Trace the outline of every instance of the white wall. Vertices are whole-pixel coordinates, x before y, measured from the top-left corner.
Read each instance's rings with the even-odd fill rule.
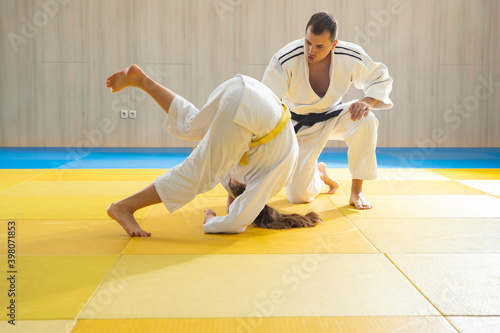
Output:
[[[500,146],[500,63],[500,24],[498,20],[500,0],[189,0],[0,0],[0,146],[25,146],[176,147],[193,145],[168,135],[162,128],[163,111],[141,91],[129,88],[114,95],[104,85],[108,75],[132,63],[138,64],[157,80],[201,107],[211,91],[220,83],[240,72],[260,79],[271,56],[286,43],[303,36],[305,24],[313,13],[324,10],[333,13],[340,25],[340,39],[358,43],[363,46],[374,60],[384,62],[395,81],[392,97],[395,105],[392,110],[376,111],[380,121],[379,146],[488,147]],[[137,120],[119,120],[119,109],[136,109],[138,114]],[[362,96],[353,90],[346,98]],[[330,142],[328,146],[343,147],[343,143]]]

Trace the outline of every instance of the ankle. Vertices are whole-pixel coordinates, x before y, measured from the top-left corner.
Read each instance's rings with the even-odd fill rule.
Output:
[[[136,210],[137,209],[133,209],[132,207],[122,200],[112,205],[116,205],[115,207],[119,210],[124,211],[128,212],[126,213],[134,214]]]

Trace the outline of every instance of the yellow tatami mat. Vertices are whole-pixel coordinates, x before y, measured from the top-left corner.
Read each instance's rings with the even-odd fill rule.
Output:
[[[218,215],[225,214],[226,198],[211,198],[199,197],[189,204],[178,211],[170,214],[162,204],[155,205],[142,227],[154,236],[149,239],[132,239],[124,254],[186,254],[209,253],[377,253],[373,247],[336,208],[324,195],[318,198],[309,204],[301,205],[292,205],[284,198],[277,197],[268,202],[271,206],[284,213],[296,212],[305,214],[309,211],[315,211],[323,218],[323,223],[313,228],[284,230],[272,230],[249,227],[244,234],[230,235],[204,234],[202,229],[204,209],[211,208],[215,210]]]
[[[17,303],[17,320],[65,319],[73,319],[77,316],[119,258],[117,255],[102,255],[96,256],[86,255],[84,256],[18,256],[16,260],[17,272],[17,279],[16,290],[18,291],[16,299]],[[8,280],[4,278],[0,280],[0,290],[8,290],[7,286]],[[3,272],[7,272],[7,260],[1,260],[0,266]],[[1,311],[0,316],[1,320],[7,320],[6,311]],[[123,271],[119,269],[113,272],[118,276],[123,276]]]
[[[52,181],[27,181],[0,192],[0,198],[11,197],[74,197],[89,197],[100,196],[117,197],[128,196],[133,194],[148,186],[151,182],[139,181]]]
[[[496,179],[497,180],[460,180],[460,182],[468,186],[472,187],[489,194],[494,195],[500,195],[500,180]]]
[[[19,320],[21,321],[16,321],[16,325],[14,326],[5,322],[0,322],[0,331],[3,333],[17,333],[21,332],[38,333],[65,332],[70,332],[75,323],[75,320]]]
[[[161,203],[137,211],[135,216],[142,228],[152,233],[151,238],[132,238],[105,213],[109,205],[142,189],[167,170],[161,169],[133,169],[29,170],[0,170],[0,269],[7,275],[8,221],[15,221],[16,311],[16,328],[7,323],[7,311],[0,313],[0,332],[78,332],[273,332],[496,332],[500,316],[498,289],[500,278],[500,195],[497,189],[500,178],[500,169],[379,169],[379,180],[364,182],[363,193],[374,209],[363,211],[349,205],[351,180],[348,169],[328,169],[329,174],[340,182],[341,188],[333,195],[321,194],[309,204],[294,205],[288,201],[283,190],[269,201],[269,205],[284,213],[305,213],[316,210],[324,222],[311,229],[269,230],[250,227],[240,235],[206,235],[202,229],[204,210],[211,207],[218,215],[225,214],[227,192],[219,185],[172,214]],[[0,283],[2,307],[6,304],[10,281],[3,277]]]
[[[474,315],[478,316],[491,315],[498,315],[500,308],[499,286],[500,268],[500,253],[462,253],[458,254],[389,254],[389,258],[410,280],[437,308],[443,315]]]
[[[2,197],[0,203],[0,219],[24,219],[31,220],[54,219],[74,219],[78,220],[89,219],[109,219],[106,210],[110,204],[124,198],[119,196],[111,197],[92,196],[80,197],[67,197],[63,196],[57,197],[36,197],[29,196],[25,197]],[[151,208],[145,208],[136,212],[136,219],[144,219]]]
[[[459,179],[457,180],[466,179],[480,179],[485,180],[496,179],[500,179],[500,169],[428,169],[432,172],[450,179]]]
[[[49,172],[49,170],[41,169],[0,169],[0,191],[10,188],[27,180],[29,180],[35,177],[43,174]]]
[[[500,252],[500,219],[449,219],[445,218],[439,219],[399,219],[357,219],[354,224],[381,253],[397,253],[442,252],[446,253],[453,252]]]
[[[45,172],[32,179],[34,181],[144,181],[153,182],[155,178],[161,175],[167,171],[167,169],[57,169]]]
[[[466,333],[474,333],[478,332],[485,333],[497,333],[499,329],[500,325],[500,316],[475,317],[469,316],[464,317],[458,316],[448,316],[447,318],[455,328],[461,332]]]
[[[467,184],[463,184],[459,181],[445,180],[388,180],[375,180],[364,182],[363,191],[368,194],[373,195],[454,195],[458,194],[469,195],[484,195],[485,193],[479,189],[474,188]],[[351,188],[351,180],[340,180],[339,182],[340,188],[336,191],[336,196],[349,196]]]
[[[459,180],[495,180],[493,179],[500,180],[500,169],[428,169],[432,172],[441,175],[450,179]]]
[[[80,315],[83,319],[128,318],[248,317],[315,316],[411,315],[439,315],[435,309],[389,261],[385,256],[378,254],[306,254],[296,255],[286,254],[232,255],[220,254],[216,255],[126,255],[121,258]],[[113,295],[113,302],[99,310],[95,309],[99,301],[99,295],[117,285],[124,286],[119,292]]]
[[[386,169],[378,169],[378,180],[448,180],[449,178],[445,176],[441,175],[436,172],[430,171],[425,169],[413,168],[390,168]],[[345,180],[351,181],[351,175],[349,169],[328,169],[328,173],[332,178],[340,181]]]
[[[21,182],[32,179],[38,176],[40,176],[52,171],[49,169],[0,169],[0,181]]]
[[[348,205],[348,196],[329,196],[330,200],[334,203],[345,216],[354,221],[358,219],[375,218],[500,218],[500,201],[495,197],[488,195],[371,195],[365,194],[375,209],[369,210],[357,210],[352,206]]]
[[[108,220],[16,220],[17,253],[20,255],[89,255],[112,254],[120,254],[130,241],[128,235],[122,232],[123,230],[116,221]],[[7,220],[0,220],[0,239],[7,239]],[[7,254],[7,246],[0,248],[0,254],[4,255]],[[142,220],[138,222],[142,225]]]
[[[450,324],[443,318],[431,316],[423,317],[410,317],[406,316],[390,317],[381,316],[375,317],[358,316],[354,317],[282,317],[278,318],[272,317],[268,318],[258,317],[236,318],[207,318],[143,319],[99,320],[80,320],[73,331],[75,333],[91,332],[96,333],[109,333],[136,332],[152,333],[161,332],[183,332],[188,333],[211,332],[225,333],[244,332],[277,333],[302,333],[306,332],[323,333],[339,332],[360,333],[415,332],[456,332]]]

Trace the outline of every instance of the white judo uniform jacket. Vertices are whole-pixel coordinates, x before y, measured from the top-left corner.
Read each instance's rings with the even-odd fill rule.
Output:
[[[298,155],[298,145],[290,120],[280,134],[267,143],[250,148],[251,139],[264,137],[272,131],[280,121],[283,111],[283,106],[270,89],[260,82],[249,77],[238,75],[219,86],[210,96],[206,103],[200,111],[192,104],[178,95],[173,100],[163,127],[177,137],[200,142],[183,163],[171,169],[155,180],[155,187],[166,208],[172,212],[193,200],[197,194],[203,193],[222,183],[226,189],[230,177],[247,186],[245,191],[233,201],[226,216],[216,216],[203,226],[204,233],[241,233],[253,222],[265,205],[267,201],[289,183],[295,169]],[[248,165],[242,165],[240,161],[245,152],[248,158]]]
[[[387,109],[393,106],[389,97],[392,87],[392,80],[385,65],[373,61],[360,46],[348,42],[340,41],[331,53],[330,82],[327,92],[323,97],[319,97],[311,87],[309,79],[309,68],[304,49],[305,38],[301,38],[286,45],[273,56],[266,70],[262,81],[296,114],[322,113],[343,109],[339,116],[309,127],[303,126],[297,134],[300,149],[298,165],[291,184],[287,188],[287,195],[292,203],[310,202],[322,189],[324,185],[316,168],[317,160],[328,140],[344,140],[349,148],[348,155],[350,171],[353,179],[377,179],[377,168],[375,152],[377,137],[378,122],[372,112],[358,121],[350,121],[349,105],[354,102],[342,103],[342,99],[352,84],[364,91],[365,96],[378,99],[374,109]]]

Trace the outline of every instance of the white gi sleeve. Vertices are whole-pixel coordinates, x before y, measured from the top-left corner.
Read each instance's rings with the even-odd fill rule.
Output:
[[[179,95],[176,95],[173,100],[169,109],[163,128],[175,136],[186,140],[199,141],[204,137],[210,125],[210,115],[213,119],[214,114],[209,112],[208,112],[207,116],[200,115],[200,111],[190,102]],[[205,124],[199,124],[202,120]]]
[[[265,85],[269,87],[277,97],[281,100],[288,90],[288,75],[284,70],[278,59],[278,55],[275,54],[272,58],[264,74],[262,81]]]
[[[363,61],[358,63],[356,65],[352,75],[352,81],[358,89],[362,89],[367,97],[375,98],[379,101],[375,104],[374,109],[387,109],[392,108],[393,104],[389,96],[392,89],[392,85],[393,81],[389,74],[387,67],[381,63],[375,62],[367,55],[363,53]]]

